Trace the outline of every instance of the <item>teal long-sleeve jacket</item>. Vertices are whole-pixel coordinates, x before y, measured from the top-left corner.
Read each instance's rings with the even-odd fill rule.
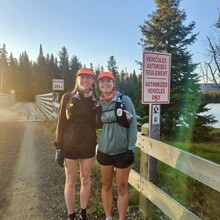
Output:
[[[101,118],[103,125],[102,129],[101,134],[98,140],[98,150],[102,152],[110,155],[114,155],[122,153],[128,151],[126,150],[130,150],[134,151],[136,147],[135,144],[136,144],[137,136],[137,118],[134,106],[131,100],[128,96],[124,95],[122,97],[122,99],[125,105],[125,109],[130,113],[133,115],[129,128],[126,128],[119,125],[116,121],[116,117],[114,109],[118,97],[122,95],[122,93],[121,93],[117,91],[116,95],[115,95],[110,103],[105,103],[101,101],[100,100],[100,104],[102,108],[103,114],[102,112]]]

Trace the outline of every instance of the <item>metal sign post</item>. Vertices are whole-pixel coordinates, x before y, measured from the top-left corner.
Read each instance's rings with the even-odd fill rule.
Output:
[[[159,140],[160,138],[160,119],[161,105],[159,104],[150,104],[149,109],[150,107],[149,116],[149,137],[153,138],[151,139]],[[148,174],[148,179],[151,180],[157,180],[158,178],[158,160],[151,156],[149,156],[148,161],[148,165],[149,169]]]
[[[171,64],[171,54],[167,53],[163,53],[144,51],[143,54],[142,92],[142,104],[150,104],[149,107],[149,137],[159,141],[160,137],[160,122],[161,108],[160,104],[168,104],[170,101],[170,86]],[[149,155],[148,166],[148,176],[149,180],[157,180],[158,174],[158,163],[156,159],[150,156]]]
[[[171,54],[164,53],[150,52],[144,51],[143,53],[142,92],[142,104],[149,104],[149,137],[159,141],[160,138],[161,104],[168,104],[170,100],[170,78],[171,58]],[[142,168],[141,176],[146,176],[148,180],[156,183],[158,179],[158,163],[157,159],[149,155],[144,155],[145,153],[141,151],[141,158],[147,158],[146,165],[146,169]],[[156,217],[156,208],[153,203],[149,200],[145,198],[140,193],[140,208],[144,216],[149,217]],[[144,165],[144,160],[140,162]]]

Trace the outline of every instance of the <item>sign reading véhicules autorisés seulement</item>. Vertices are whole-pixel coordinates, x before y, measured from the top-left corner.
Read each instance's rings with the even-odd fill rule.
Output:
[[[142,103],[145,104],[168,104],[170,101],[170,86],[171,64],[171,54],[167,53],[163,53],[144,51],[143,54],[143,59],[142,86]]]

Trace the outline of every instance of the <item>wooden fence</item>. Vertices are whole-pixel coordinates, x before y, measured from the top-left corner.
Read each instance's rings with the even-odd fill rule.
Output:
[[[133,170],[132,169],[129,178],[129,183],[142,195],[155,205],[161,210],[168,216],[172,219],[190,220],[201,219],[185,207],[176,201],[163,191],[159,188],[144,174],[143,170],[146,170],[148,163],[149,156],[153,157],[162,162],[187,175],[210,187],[220,193],[220,165],[197,156],[164,143],[150,138],[142,132],[138,132],[138,136],[136,146],[140,148],[141,152],[141,157],[140,166],[145,166],[140,168],[140,174]],[[37,105],[47,114],[51,117],[55,119],[57,115],[56,113],[60,103],[53,102],[52,92],[48,94],[40,95],[39,94],[36,98]],[[149,210],[140,206],[141,210],[144,214],[146,216]],[[146,123],[142,128],[147,125]],[[149,170],[149,166],[147,169]]]
[[[15,101],[15,95],[13,94],[0,94],[0,107],[6,107],[14,103]]]
[[[179,149],[172,146],[156,140],[150,138],[143,134],[138,131],[138,136],[136,144],[141,150],[145,156],[140,159],[144,161],[139,162],[146,165],[148,160],[148,156],[151,156],[164,163],[185,174],[214,189],[218,192],[220,192],[220,165],[187,152]],[[187,209],[182,205],[170,197],[170,196],[160,189],[145,177],[138,173],[132,170],[129,179],[129,183],[155,205],[159,208],[168,216],[172,219],[190,220],[195,219],[201,219]],[[141,166],[139,170],[144,170]],[[149,210],[140,210],[143,212]]]

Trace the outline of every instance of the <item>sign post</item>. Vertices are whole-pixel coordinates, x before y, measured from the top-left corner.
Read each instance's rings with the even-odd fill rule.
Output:
[[[161,108],[160,104],[168,104],[170,101],[170,84],[171,54],[166,53],[162,53],[144,51],[143,54],[142,92],[142,104],[150,104],[149,111],[149,137],[158,140],[160,139],[160,118]],[[149,180],[156,180],[158,175],[158,164],[156,158],[149,157],[149,171],[148,176]]]
[[[154,139],[159,140],[160,138],[160,118],[161,108],[160,104],[168,104],[170,101],[170,86],[171,64],[171,54],[167,53],[163,53],[144,51],[143,54],[142,92],[142,104],[150,104],[149,111],[149,124],[150,122],[149,131],[149,136]],[[150,156],[149,161],[150,165],[149,166],[151,170],[149,170],[149,180],[157,180],[157,160],[151,157]]]
[[[170,80],[171,70],[170,72],[171,66],[171,54],[165,53],[152,52],[144,51],[143,54],[142,82],[142,104],[149,104],[149,137],[159,141],[160,138],[161,104],[168,104],[170,101]],[[155,182],[158,180],[158,163],[157,159],[147,154],[147,171],[146,175],[148,180]],[[156,212],[153,204],[147,199],[142,198],[142,204],[141,204],[144,216],[154,216]],[[148,207],[148,210],[146,214],[146,208],[144,207]],[[143,152],[141,152],[141,157],[142,156]]]

